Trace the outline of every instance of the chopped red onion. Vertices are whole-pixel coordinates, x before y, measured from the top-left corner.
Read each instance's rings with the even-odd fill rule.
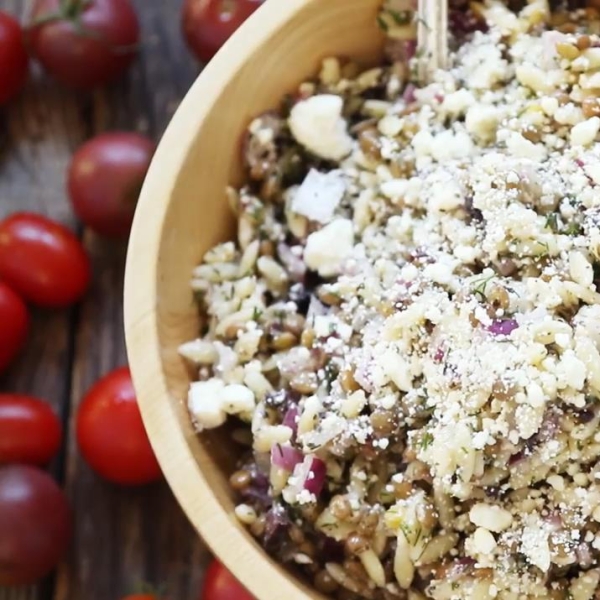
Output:
[[[501,320],[495,320],[487,329],[491,334],[499,336],[508,336],[513,331],[519,327],[518,322],[514,319],[505,319]]]
[[[318,497],[324,486],[326,478],[326,467],[323,461],[313,456],[305,456],[303,461],[295,466],[293,473],[294,486],[298,493],[304,489]]]
[[[416,101],[416,97],[415,93],[417,89],[415,85],[409,83],[406,87],[404,91],[402,99],[408,104],[411,104]]]
[[[527,458],[527,457],[524,451],[519,451],[509,457],[508,462],[509,466],[519,463]]]
[[[451,565],[450,572],[447,574],[451,577],[455,577],[471,570],[475,566],[476,562],[475,560],[469,557],[464,557],[454,561]]]
[[[304,455],[298,450],[288,445],[275,444],[271,450],[271,460],[272,464],[291,472],[293,471],[297,464],[301,463],[304,459]]]
[[[416,56],[417,48],[417,40],[406,40],[404,43],[404,50],[405,60],[410,60]]]
[[[564,526],[560,512],[554,511],[543,518],[543,521],[550,527],[552,531],[557,531],[563,528]]]
[[[323,461],[315,457],[306,457],[304,462],[310,461],[309,464],[306,478],[303,485],[304,489],[317,496],[320,494],[324,486],[326,478],[326,466]]]
[[[297,406],[293,405],[294,406],[290,406],[284,416],[282,424],[290,428],[295,433],[297,432],[299,411]]]
[[[265,530],[263,536],[263,542],[267,550],[275,550],[280,548],[283,539],[285,539],[286,533],[291,524],[287,513],[281,505],[276,504],[266,513],[265,526]]]
[[[258,470],[257,466],[255,464],[250,470],[252,477],[251,484],[245,488],[240,492],[243,499],[255,505],[267,508],[271,506],[273,500],[269,492],[269,481],[268,477]]]

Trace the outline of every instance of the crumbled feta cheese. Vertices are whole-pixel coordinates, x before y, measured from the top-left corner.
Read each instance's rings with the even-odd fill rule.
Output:
[[[487,529],[492,532],[498,533],[507,529],[511,526],[513,519],[511,514],[507,511],[498,506],[482,503],[476,503],[470,510],[469,515],[470,521],[475,525]]]
[[[226,420],[226,413],[224,409],[222,398],[222,393],[225,387],[225,383],[219,379],[214,378],[210,380],[201,382],[194,382],[191,384],[188,396],[188,406],[190,411],[200,428],[204,428],[209,429],[218,427],[224,424]]]
[[[302,215],[313,221],[325,224],[331,221],[337,207],[345,194],[346,184],[340,171],[336,170],[326,173],[322,173],[312,168],[295,193],[292,200],[292,211]]]
[[[486,555],[492,553],[496,547],[496,541],[492,533],[488,530],[479,526],[476,530],[473,536],[474,545],[478,553]]]
[[[299,101],[291,110],[289,124],[292,133],[295,139],[315,155],[325,159],[338,161],[347,156],[352,151],[352,139],[347,132],[347,121],[342,117],[343,101],[339,96],[328,94],[323,94]]]
[[[465,123],[467,131],[476,138],[481,141],[486,142],[492,140],[495,136],[496,130],[498,126],[500,117],[498,109],[493,106],[476,104],[467,111]]]
[[[228,385],[221,391],[221,397],[224,410],[229,414],[240,414],[246,412],[251,412],[255,407],[255,397],[253,392],[247,386],[239,384],[231,384],[233,385]]]
[[[324,277],[330,277],[339,273],[343,262],[351,253],[354,246],[354,233],[352,220],[344,219],[336,219],[321,229],[309,235],[304,254],[304,259],[307,266]]]

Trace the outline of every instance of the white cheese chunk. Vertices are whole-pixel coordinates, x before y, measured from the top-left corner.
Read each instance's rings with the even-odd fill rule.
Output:
[[[207,381],[195,382],[191,384],[188,396],[188,407],[190,411],[200,428],[212,429],[220,426],[224,424],[226,420],[226,413],[223,406],[222,395],[225,385],[223,381],[215,378]]]
[[[304,255],[304,259],[307,266],[324,277],[330,277],[339,273],[343,262],[351,253],[354,245],[353,223],[348,219],[336,219],[320,230],[313,233],[308,237]]]
[[[478,527],[482,527],[492,532],[500,532],[509,528],[512,523],[512,515],[507,511],[498,506],[484,503],[477,503],[470,509],[469,516],[471,522]]]
[[[232,384],[225,387],[221,393],[221,397],[224,410],[230,414],[238,414],[251,411],[255,408],[255,397],[253,392],[247,386],[239,384]]]
[[[332,171],[328,173],[322,173],[312,168],[297,190],[292,201],[292,210],[298,214],[305,216],[311,220],[326,224],[332,220],[335,210],[344,196],[346,188],[346,183],[339,170]]]
[[[294,137],[298,142],[315,155],[328,160],[338,161],[346,157],[352,151],[352,139],[349,135],[347,123],[342,115],[343,99],[336,95],[325,94],[314,96],[299,102],[292,108],[289,119],[289,126]]]

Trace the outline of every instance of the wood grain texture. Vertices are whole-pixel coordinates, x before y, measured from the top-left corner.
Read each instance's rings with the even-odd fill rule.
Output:
[[[28,589],[0,589],[0,600],[117,600],[143,583],[151,583],[175,600],[197,600],[202,575],[210,556],[164,483],[133,490],[121,489],[107,484],[94,475],[79,457],[73,435],[73,416],[84,393],[98,377],[127,361],[124,345],[122,300],[125,244],[108,243],[86,232],[82,238],[92,258],[94,273],[92,289],[80,307],[56,313],[35,312],[29,344],[20,360],[0,382],[0,391],[16,391],[37,394],[47,399],[61,415],[67,432],[64,451],[52,468],[57,477],[63,481],[75,512],[75,532],[71,551],[54,578]],[[124,80],[116,86],[87,95],[62,89],[34,68],[35,76],[23,96],[0,115],[0,217],[21,209],[42,212],[78,229],[64,192],[64,176],[72,151],[84,140],[98,132],[113,129],[134,129],[158,139],[199,69],[185,50],[179,31],[180,0],[136,0],[143,33],[143,41],[138,61]],[[25,0],[1,0],[0,9],[25,17]]]
[[[243,173],[240,161],[236,160],[245,127],[254,116],[277,105],[286,92],[293,92],[301,81],[315,73],[322,58],[333,55],[351,56],[368,65],[380,57],[384,38],[375,20],[381,0],[269,0],[244,26],[209,65],[191,89],[164,136],[143,189],[131,239],[126,278],[125,313],[129,356],[143,416],[157,455],[173,489],[194,525],[201,531],[214,551],[252,593],[262,600],[305,600],[323,598],[267,557],[233,515],[234,505],[227,479],[235,457],[228,431],[220,430],[198,437],[193,430],[183,402],[189,386],[189,372],[176,350],[178,345],[198,335],[198,319],[189,284],[190,273],[210,246],[231,236],[232,218],[224,197],[226,184],[239,182]]]

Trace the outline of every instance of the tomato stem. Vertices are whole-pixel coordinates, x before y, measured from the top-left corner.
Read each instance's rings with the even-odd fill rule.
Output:
[[[71,20],[77,19],[83,11],[89,4],[91,0],[61,0],[61,5],[60,10],[64,18]]]
[[[91,4],[92,0],[60,0],[58,10],[46,13],[39,16],[32,20],[30,27],[36,27],[54,21],[63,19],[76,22],[79,18],[82,12]]]

